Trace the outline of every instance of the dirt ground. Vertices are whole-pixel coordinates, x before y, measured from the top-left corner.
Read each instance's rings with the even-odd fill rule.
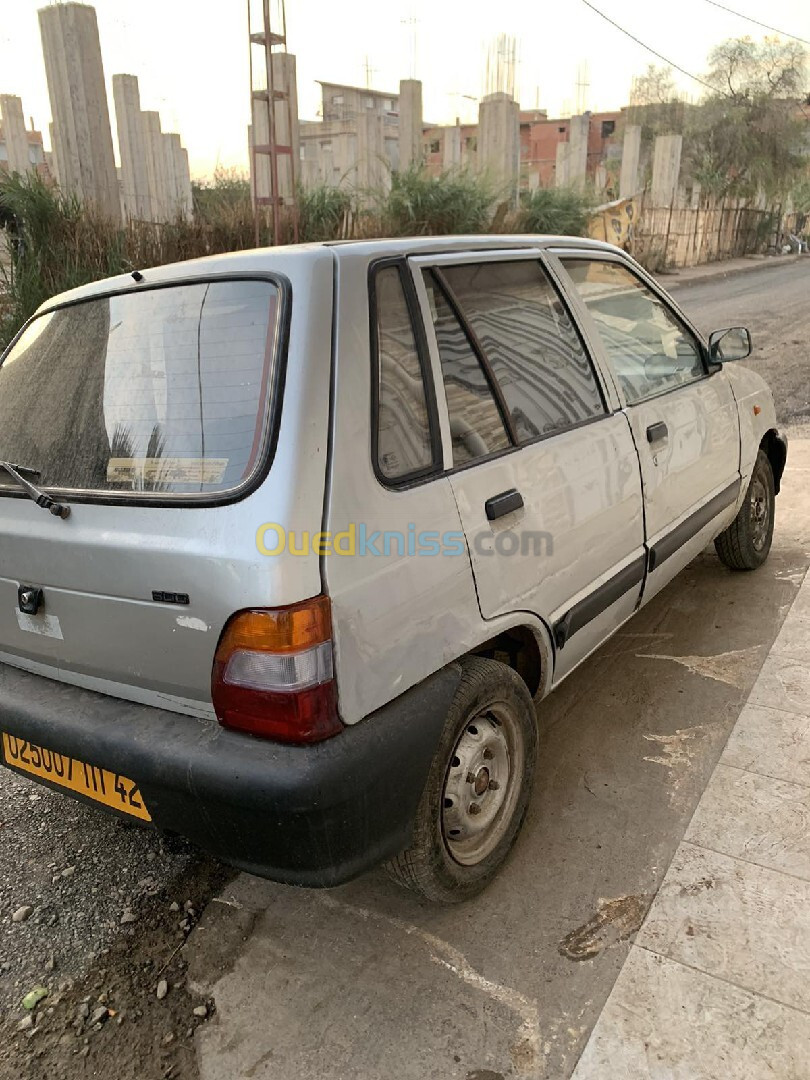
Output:
[[[746,364],[761,374],[772,388],[778,421],[791,429],[794,435],[810,436],[810,256],[799,261],[777,266],[765,264],[762,268],[724,279],[711,279],[702,283],[672,287],[672,295],[676,301],[704,333],[729,325],[743,325],[751,330],[754,348],[753,356]],[[665,288],[670,283],[663,278]]]

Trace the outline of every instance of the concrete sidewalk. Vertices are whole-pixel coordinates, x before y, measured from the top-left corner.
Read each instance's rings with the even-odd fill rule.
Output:
[[[810,671],[810,580],[807,576],[765,662],[574,1073],[574,1080],[669,1080],[676,1077],[691,1080],[801,1080],[810,1075]]]
[[[687,285],[699,284],[707,280],[732,276],[769,267],[783,267],[809,256],[791,255],[782,256],[751,255],[743,257],[705,264],[669,272],[658,273],[653,276],[668,290]]]

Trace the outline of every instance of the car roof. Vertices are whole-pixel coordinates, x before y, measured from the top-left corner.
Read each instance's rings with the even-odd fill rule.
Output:
[[[206,256],[197,259],[149,268],[133,268],[143,275],[143,286],[168,284],[174,281],[189,281],[204,279],[214,275],[250,275],[276,272],[296,276],[306,269],[306,264],[325,259],[340,260],[344,255],[365,256],[369,258],[496,250],[524,250],[540,247],[596,250],[624,254],[620,249],[604,242],[587,238],[538,234],[481,234],[483,235],[432,236],[334,241],[262,248]],[[60,305],[114,292],[138,289],[131,272],[87,284],[49,299],[39,309],[39,313]]]

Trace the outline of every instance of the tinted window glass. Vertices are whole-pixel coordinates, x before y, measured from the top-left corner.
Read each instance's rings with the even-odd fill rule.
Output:
[[[523,442],[567,428],[605,412],[595,374],[578,335],[550,282],[537,261],[510,261],[449,267],[443,270],[462,311],[483,348],[507,404],[516,437]]]
[[[499,410],[485,375],[465,333],[432,275],[428,274],[425,279],[431,303],[448,407],[453,450],[453,464],[457,466],[486,455],[507,448],[511,445]]]
[[[606,260],[565,260],[566,268],[594,319],[608,355],[629,404],[702,377],[705,372],[698,344],[659,297],[628,269]]]
[[[79,303],[35,318],[0,366],[0,458],[40,470],[37,482],[45,486],[122,492],[207,493],[234,488],[254,471],[259,457],[276,354],[278,289],[268,282],[239,281],[197,284],[142,291]],[[0,485],[15,486],[3,473]]]
[[[377,459],[380,472],[389,479],[399,479],[430,467],[433,459],[425,386],[413,327],[398,267],[389,267],[379,271],[375,278],[377,325],[377,348],[379,360],[379,405],[377,421]]]

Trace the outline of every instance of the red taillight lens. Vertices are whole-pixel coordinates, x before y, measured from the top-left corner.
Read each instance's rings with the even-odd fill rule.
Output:
[[[343,726],[338,717],[332,662],[331,619],[329,600],[325,597],[318,598],[284,608],[244,611],[232,617],[222,634],[215,658],[212,679],[212,696],[217,717],[223,726],[286,742],[309,743],[326,739],[340,732]]]

